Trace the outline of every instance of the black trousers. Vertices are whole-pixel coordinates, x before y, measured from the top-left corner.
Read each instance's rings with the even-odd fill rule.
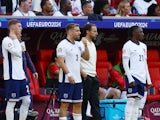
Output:
[[[98,96],[99,82],[98,78],[96,77],[87,76],[87,78],[84,82],[83,80],[83,95],[82,110],[82,120],[87,120],[86,113],[86,112],[88,101],[90,102],[92,114],[93,116],[93,120],[101,120],[101,117],[99,107],[99,100]]]

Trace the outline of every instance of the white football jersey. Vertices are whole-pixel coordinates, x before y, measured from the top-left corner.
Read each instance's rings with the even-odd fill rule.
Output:
[[[136,44],[132,41],[130,40],[126,42],[123,47],[123,53],[122,55],[123,59],[128,58],[129,58],[129,72],[131,75],[135,77],[143,83],[146,83],[147,77],[147,73],[148,75],[146,65],[147,64],[146,59],[147,61],[147,48],[145,44],[141,42],[140,43],[139,45]],[[128,73],[128,72],[124,71],[127,73]]]
[[[26,78],[25,75],[25,73],[23,69],[22,51],[22,48],[20,43],[18,39],[16,40],[11,40],[11,38],[7,37],[5,37],[2,41],[2,46],[3,62],[3,68],[4,80],[9,80],[12,76],[12,79],[18,80],[22,80]]]
[[[69,40],[65,39],[63,40],[58,44],[57,48],[56,52],[57,50],[57,56],[63,57],[65,61],[65,63],[67,67],[69,70],[69,71],[72,75],[75,81],[75,83],[79,83],[82,82],[81,76],[80,73],[80,65],[81,55],[84,51],[84,46],[82,42],[75,41],[75,44],[72,44]],[[59,82],[62,82],[69,83],[68,77],[66,76],[62,70],[63,69],[60,69],[59,78]]]

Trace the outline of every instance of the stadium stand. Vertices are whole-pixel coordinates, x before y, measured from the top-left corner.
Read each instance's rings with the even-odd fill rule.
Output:
[[[37,54],[38,60],[36,64],[37,71],[39,75],[39,79],[40,85],[41,87],[45,87],[46,85],[46,74],[48,65],[50,64],[53,51],[54,50],[48,49],[49,50],[45,49],[40,49],[42,50],[39,50]]]
[[[40,91],[39,81],[34,79],[34,78],[30,70],[28,70],[30,77],[29,75],[30,79],[30,90],[33,96],[33,100],[36,101],[48,101],[50,97],[50,95],[49,94],[45,94]],[[52,98],[54,99],[57,97],[55,96]]]
[[[106,87],[106,86],[108,79],[108,73],[110,69],[111,71],[112,65],[110,61],[108,61],[108,54],[106,50],[97,50],[97,66],[96,67],[97,71],[97,75],[100,81],[100,86],[102,87]]]

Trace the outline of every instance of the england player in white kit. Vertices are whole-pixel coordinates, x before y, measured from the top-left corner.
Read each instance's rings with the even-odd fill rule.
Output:
[[[22,27],[20,22],[17,20],[10,20],[8,24],[9,32],[9,36],[5,37],[2,41],[2,45],[3,63],[3,70],[5,90],[7,103],[6,110],[6,119],[9,120],[14,120],[14,107],[17,101],[18,102],[21,98],[22,102],[20,109],[20,114],[19,119],[22,120],[26,120],[27,115],[30,102],[29,89],[27,89],[26,82],[26,78],[25,73],[23,69],[22,50],[22,49],[19,39],[18,41],[18,36],[21,36]]]
[[[127,77],[126,82],[127,97],[127,102],[125,110],[125,120],[137,120],[138,118],[138,114],[139,104],[141,104],[141,100],[142,100],[144,95],[146,83],[146,79],[148,85],[151,85],[150,75],[149,74],[147,62],[147,48],[145,44],[141,42],[140,42],[143,38],[144,34],[142,28],[141,28],[137,26],[134,26],[129,29],[129,34],[130,40],[129,40],[124,44],[123,48],[122,57],[124,69],[126,73]]]
[[[67,110],[70,103],[73,103],[73,116],[74,120],[80,120],[82,119],[81,112],[82,94],[83,93],[82,88],[82,81],[80,71],[81,73],[80,64],[81,56],[87,59],[89,58],[89,54],[86,42],[85,41],[81,42],[75,41],[80,39],[80,33],[81,35],[80,29],[78,24],[74,24],[72,23],[67,25],[66,30],[67,34],[67,38],[63,40],[58,44],[57,49],[57,61],[60,67],[59,80],[59,97],[61,102],[60,111],[60,120],[67,120]]]

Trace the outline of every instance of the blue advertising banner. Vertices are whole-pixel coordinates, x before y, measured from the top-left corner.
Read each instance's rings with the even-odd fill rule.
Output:
[[[31,17],[33,18],[25,17],[6,17],[2,16],[4,17],[0,17],[0,27],[3,28],[7,28],[7,24],[10,19],[17,19],[21,21],[23,26],[23,28],[65,28],[65,26],[69,23],[76,23],[80,24],[80,28],[81,27],[85,26],[83,25],[89,22],[92,23],[96,24],[98,28],[114,29],[119,29],[128,28],[134,25],[137,25],[143,28],[150,29],[159,29],[160,27],[160,19],[155,17],[151,18],[152,17],[130,17],[126,18],[114,17],[104,17],[102,21],[90,21],[86,18],[88,17],[71,17],[73,18],[65,17],[61,18],[49,17]]]

